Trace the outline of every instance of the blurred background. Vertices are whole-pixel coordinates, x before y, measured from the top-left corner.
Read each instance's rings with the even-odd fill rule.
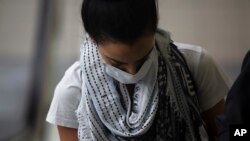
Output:
[[[0,141],[59,141],[57,132],[55,127],[45,122],[45,118],[52,98],[54,89],[68,67],[79,58],[79,47],[84,37],[84,32],[80,15],[80,11],[82,0],[0,0]],[[159,26],[164,29],[170,32],[174,41],[199,45],[207,49],[217,62],[225,71],[233,81],[239,73],[243,57],[250,48],[250,0],[191,0],[187,1],[177,0],[159,0],[159,13],[160,17]]]

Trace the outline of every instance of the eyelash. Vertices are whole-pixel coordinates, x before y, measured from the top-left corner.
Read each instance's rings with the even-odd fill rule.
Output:
[[[111,59],[108,61],[110,61],[110,65],[112,65],[112,66],[122,70],[124,70],[124,65],[127,65],[125,64],[121,64],[116,62]],[[148,58],[149,57],[147,57],[143,59],[137,63],[137,66],[140,68],[143,64]]]
[[[125,64],[120,64],[111,60],[112,61],[110,61],[112,66],[116,67],[120,67]]]
[[[113,62],[109,65],[113,65],[112,66],[117,68],[121,70],[124,70],[124,66],[122,66],[127,64],[120,64],[113,61],[110,62]],[[143,60],[137,63],[138,68],[140,68],[146,60],[146,59]]]
[[[109,64],[112,66],[118,69],[125,71],[123,64]]]

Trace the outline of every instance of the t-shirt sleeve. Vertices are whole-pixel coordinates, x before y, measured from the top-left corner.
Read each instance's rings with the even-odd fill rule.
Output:
[[[219,65],[217,65],[215,61],[213,59],[207,52],[207,51],[203,49],[200,57],[200,61],[197,68],[198,69],[195,78],[197,83],[198,89],[199,97],[200,104],[203,111],[207,110],[213,107],[214,106],[227,95],[231,85],[231,81]]]
[[[221,100],[226,96],[231,86],[231,81],[224,71],[223,70],[214,60],[211,56],[206,50],[202,48],[197,46],[185,45],[181,44],[181,51],[184,55],[186,59],[191,72],[193,75],[194,80],[197,87],[198,97],[199,102],[201,110],[205,111],[213,107],[214,106]]]
[[[77,110],[81,97],[81,88],[80,71],[79,62],[75,62],[73,65],[68,68],[63,77],[56,87],[54,93],[53,99],[49,109],[49,111],[47,115],[46,121],[52,124],[68,127],[73,128],[78,128],[78,123],[75,111]]]

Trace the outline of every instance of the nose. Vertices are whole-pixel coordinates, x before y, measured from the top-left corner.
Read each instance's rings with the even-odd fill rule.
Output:
[[[123,69],[128,73],[134,75],[138,72],[139,68],[138,65],[134,64],[130,64],[126,65],[127,66]]]

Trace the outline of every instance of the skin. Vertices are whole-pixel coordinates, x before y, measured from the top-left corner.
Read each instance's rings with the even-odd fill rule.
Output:
[[[147,59],[147,56],[150,52],[154,46],[155,42],[155,36],[153,35],[146,35],[148,36],[143,36],[140,38],[134,43],[130,45],[125,44],[118,42],[102,42],[104,43],[98,45],[98,50],[101,56],[106,63],[111,65],[124,71],[131,74],[136,74],[145,60]],[[222,100],[213,107],[202,113],[202,116],[204,121],[206,125],[206,128],[209,134],[210,140],[217,140],[217,127],[215,122],[216,116],[217,116],[223,112],[224,106],[224,100]],[[60,138],[61,141],[77,141],[77,129],[68,128],[66,127],[58,126],[58,130]],[[131,95],[133,93],[134,85],[130,84],[131,85],[127,85],[128,90]]]
[[[134,44],[130,45],[125,44],[117,42],[113,43],[114,42],[105,42],[99,45],[98,48],[99,52],[101,56],[105,62],[128,73],[132,74],[136,74],[136,73],[146,59],[148,55],[154,46],[155,42],[155,38],[154,35],[147,35],[149,36],[144,36],[138,39]]]
[[[59,135],[60,141],[78,141],[77,130],[77,129],[60,126],[57,126],[58,131]]]
[[[134,44],[130,45],[129,45],[117,42],[116,43],[112,42],[105,42],[101,44],[98,46],[98,50],[101,56],[106,63],[111,65],[133,75],[136,74],[144,62],[154,46],[155,42],[155,36],[153,35],[149,35],[139,38]],[[126,86],[130,94],[132,94],[134,89],[134,86],[135,85],[131,84]]]

